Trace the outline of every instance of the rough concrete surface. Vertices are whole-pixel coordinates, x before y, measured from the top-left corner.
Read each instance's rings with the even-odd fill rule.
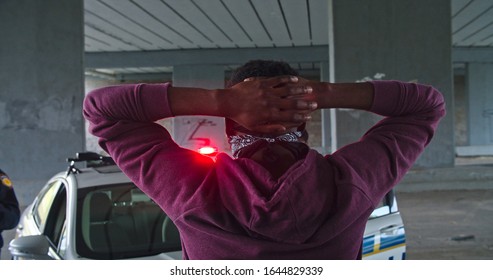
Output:
[[[493,190],[452,190],[448,191],[438,191],[416,192],[397,193],[398,204],[405,224],[407,244],[407,258],[418,260],[476,260],[493,259]]]

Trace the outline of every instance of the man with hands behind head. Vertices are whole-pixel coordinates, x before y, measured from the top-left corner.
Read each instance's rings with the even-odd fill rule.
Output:
[[[381,200],[400,180],[429,143],[445,110],[443,98],[437,90],[429,86],[395,81],[378,81],[362,83],[331,83],[303,80],[287,63],[260,60],[249,62],[235,71],[227,88],[214,90],[174,87],[168,83],[160,84],[121,85],[94,90],[87,96],[84,105],[84,115],[89,120],[91,133],[99,137],[100,146],[111,155],[122,170],[169,215],[180,231],[184,259],[361,259],[363,233],[368,217]],[[305,124],[314,110],[324,108],[349,108],[369,111],[385,117],[357,141],[328,155],[322,155],[305,145],[307,134]],[[232,149],[233,158],[221,152],[214,161],[193,151],[181,148],[175,143],[166,129],[154,121],[181,115],[201,115],[226,117],[226,133]]]

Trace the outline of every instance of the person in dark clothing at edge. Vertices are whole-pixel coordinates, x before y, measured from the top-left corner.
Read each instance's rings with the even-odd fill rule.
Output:
[[[170,84],[143,84],[111,86],[92,91],[84,101],[84,116],[89,121],[92,134],[98,136],[101,147],[111,155],[125,174],[169,215],[180,231],[184,259],[361,259],[363,234],[368,217],[381,200],[402,178],[431,140],[439,121],[446,114],[442,94],[431,86],[395,81],[376,81],[361,83],[329,83],[301,79],[287,63],[273,61],[257,60],[248,62],[234,72],[228,88],[214,90],[174,87]],[[365,110],[386,117],[365,133],[360,140],[325,156],[306,146],[304,125],[314,110],[323,108],[347,108]],[[196,152],[179,147],[172,139],[168,131],[154,121],[181,115],[204,115],[226,117],[227,134],[232,148],[233,158],[221,152],[215,161]]]
[[[12,229],[18,224],[20,217],[20,211],[19,204],[14,191],[12,182],[6,174],[0,169],[0,249],[2,248],[4,243],[2,235],[2,231]]]

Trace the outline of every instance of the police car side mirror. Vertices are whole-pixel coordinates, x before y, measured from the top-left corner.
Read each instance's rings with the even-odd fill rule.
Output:
[[[50,243],[48,239],[45,235],[34,235],[32,236],[25,236],[17,238],[11,241],[9,245],[9,250],[13,258],[14,259],[23,260],[27,259],[32,260],[50,260],[52,259],[48,254]]]

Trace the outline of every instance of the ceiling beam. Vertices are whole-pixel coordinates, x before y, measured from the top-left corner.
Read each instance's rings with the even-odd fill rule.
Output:
[[[170,72],[136,73],[125,73],[111,74],[99,72],[95,70],[85,70],[85,76],[103,80],[118,81],[122,82],[127,81],[172,81],[172,73]]]
[[[154,51],[102,52],[86,52],[84,61],[85,67],[90,69],[105,68],[149,67],[157,67],[183,65],[202,65],[207,64],[218,65],[239,65],[254,59],[261,59],[282,60],[290,63],[319,62],[328,60],[328,53],[327,46],[308,46],[304,47],[255,48],[208,49],[201,49]]]
[[[85,76],[104,80],[125,82],[126,81],[172,81],[172,72],[146,73],[127,73],[109,74],[100,72],[93,70],[85,70]],[[302,70],[297,70],[299,74],[305,78],[310,79],[317,80],[320,76],[320,71],[316,69],[300,69]],[[231,71],[226,71],[225,76],[227,78],[231,76]]]
[[[452,50],[452,61],[455,63],[469,63],[474,62],[489,63],[493,63],[493,47],[474,47],[470,48],[462,47],[454,47]]]
[[[105,68],[153,67],[157,67],[181,65],[201,65],[206,64],[219,65],[240,65],[252,59],[265,59],[280,60],[292,63],[315,62],[323,62],[328,61],[328,48],[325,44],[318,46],[294,47],[264,48],[242,48],[220,49],[196,49],[182,50],[148,51],[110,52],[85,52],[85,67],[90,69]],[[452,48],[452,61],[464,63],[469,62],[474,62],[493,63],[493,48],[489,47],[476,47],[472,48],[458,47]]]

